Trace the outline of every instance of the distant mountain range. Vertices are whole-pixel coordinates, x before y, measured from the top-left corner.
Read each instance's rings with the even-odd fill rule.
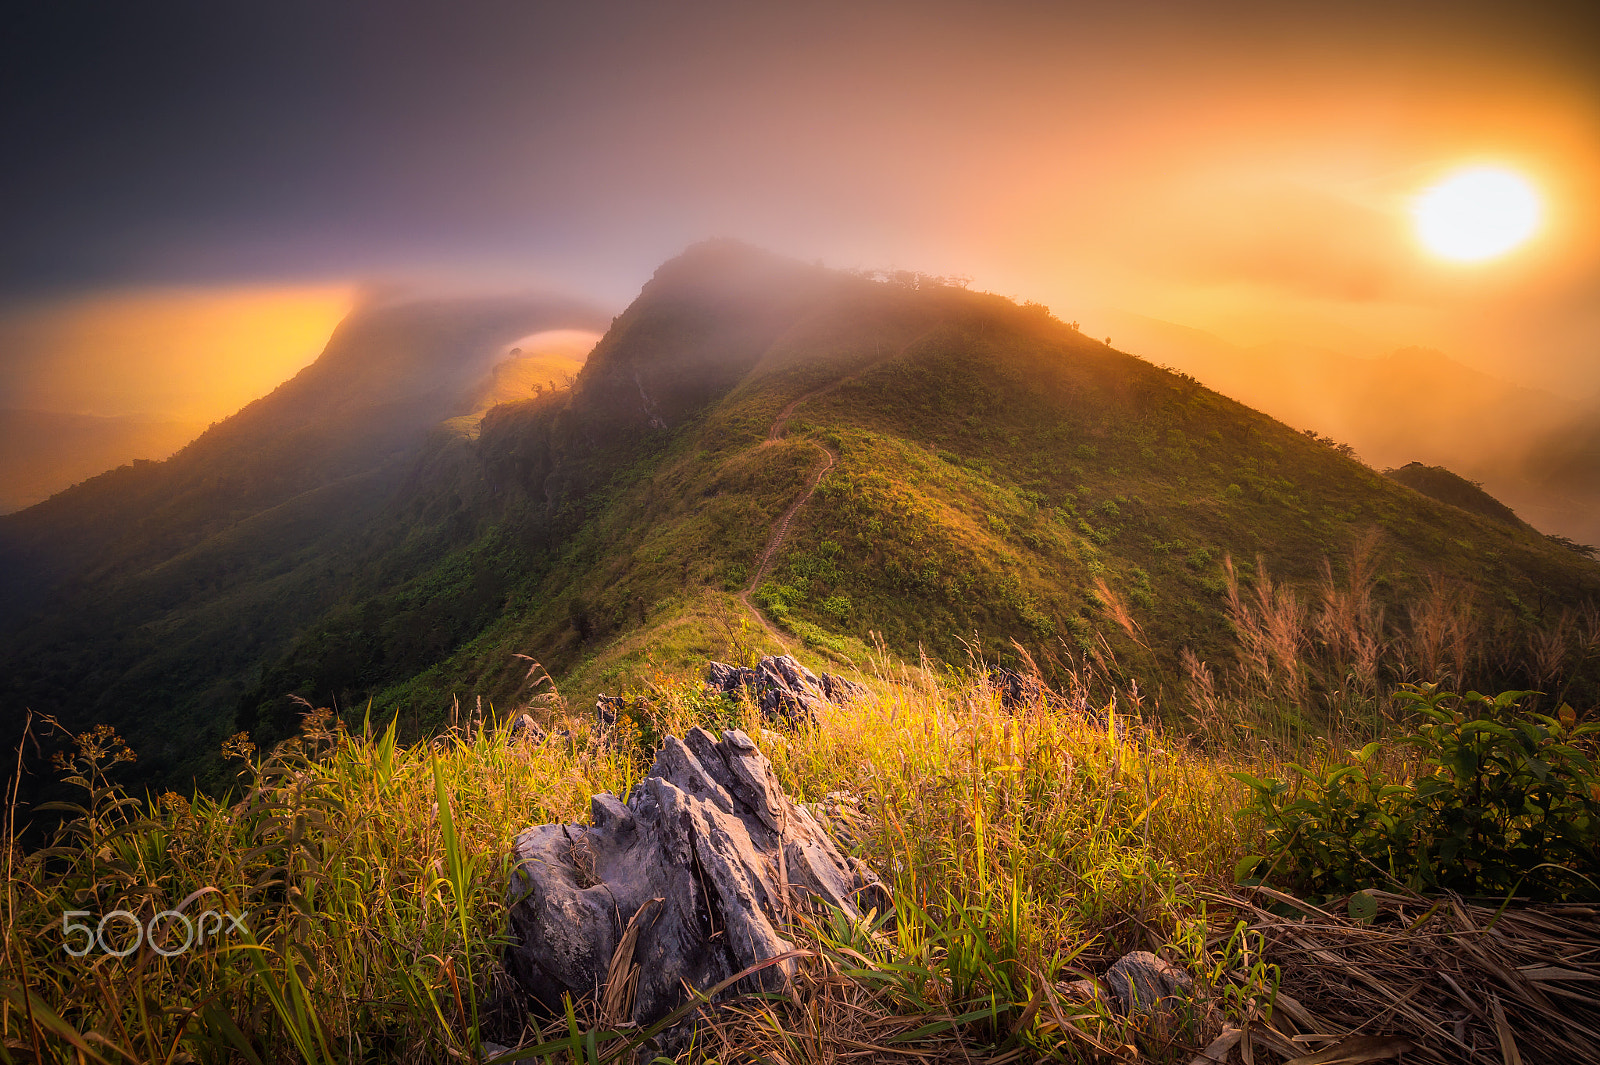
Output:
[[[138,415],[111,417],[25,409],[0,409],[0,515],[28,507],[82,480],[134,460],[158,460],[166,458],[204,430],[205,425]]]
[[[1202,331],[1127,313],[1111,319],[1119,341],[1156,362],[1190,373],[1203,383],[1291,425],[1311,429],[1352,445],[1364,460],[1378,467],[1399,467],[1411,462],[1443,467],[1476,482],[1539,529],[1591,544],[1600,544],[1600,396],[1564,397],[1542,390],[1520,387],[1460,364],[1440,352],[1418,348],[1401,349],[1381,358],[1358,358],[1307,346],[1279,345],[1240,348]]]
[[[494,369],[511,341],[543,328],[606,328],[593,309],[552,301],[456,301],[363,309],[341,326],[313,366],[162,462],[110,471],[0,522],[0,711],[13,723],[27,706],[75,725],[108,720],[132,740],[147,780],[223,781],[214,752],[237,729],[268,743],[293,731],[301,698],[426,732],[458,707],[503,713],[528,698],[529,657],[545,665],[574,702],[647,682],[652,672],[787,645],[824,659],[863,661],[873,645],[967,669],[974,654],[1005,661],[1030,646],[1049,670],[1103,650],[1153,678],[1176,676],[1183,649],[1220,664],[1234,653],[1224,568],[1310,586],[1377,537],[1382,575],[1374,592],[1395,609],[1443,580],[1510,641],[1600,597],[1600,566],[1526,528],[1435,501],[1208,387],[1082,335],[1044,310],[911,274],[877,282],[718,241],[666,263],[606,332],[570,383],[515,363]]]

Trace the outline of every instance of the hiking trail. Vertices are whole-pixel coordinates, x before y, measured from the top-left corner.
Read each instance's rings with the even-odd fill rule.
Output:
[[[782,635],[750,598],[768,571],[775,553],[781,545],[795,516],[814,493],[821,479],[837,462],[838,454],[818,441],[810,440],[810,444],[822,453],[822,461],[809,476],[804,488],[783,514],[772,526],[768,541],[751,581],[737,596],[775,640],[787,650],[787,644]],[[838,387],[851,378],[846,377],[802,395],[788,404],[776,417],[761,447],[771,446],[783,441],[789,420],[800,405]]]

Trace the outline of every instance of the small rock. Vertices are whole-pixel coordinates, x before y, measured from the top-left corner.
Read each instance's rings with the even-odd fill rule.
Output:
[[[545,732],[529,714],[525,713],[519,715],[512,721],[509,732],[510,739],[514,741],[530,741],[536,743],[544,738]]]
[[[594,710],[596,726],[603,731],[612,727],[616,724],[619,715],[629,709],[628,701],[624,697],[599,694],[596,699]]]
[[[1116,998],[1123,1014],[1168,1012],[1189,999],[1193,981],[1186,972],[1147,951],[1134,951],[1122,957],[1105,973],[1104,982]]]
[[[706,680],[709,687],[724,693],[733,693],[744,684],[746,673],[753,674],[753,670],[713,661],[708,664]]]
[[[1038,704],[1044,698],[1044,688],[1038,677],[1005,667],[993,667],[987,676],[988,684],[997,690],[1003,709],[1015,709]]]
[[[865,685],[854,682],[835,674],[823,673],[820,678],[821,684],[825,697],[831,702],[842,705],[871,693]]]

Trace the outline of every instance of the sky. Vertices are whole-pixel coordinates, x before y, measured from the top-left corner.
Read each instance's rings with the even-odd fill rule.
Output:
[[[312,359],[335,320],[367,291],[553,290],[622,308],[659,263],[698,239],[729,236],[834,267],[903,268],[970,277],[974,287],[1039,301],[1091,331],[1125,311],[1209,331],[1232,344],[1303,344],[1367,357],[1418,344],[1519,383],[1585,395],[1600,391],[1600,40],[1589,5],[1553,3],[897,3],[331,2],[258,4],[23,0],[6,8],[0,58],[0,405],[219,418]],[[1544,223],[1531,241],[1501,259],[1449,263],[1419,247],[1410,220],[1416,195],[1461,166],[1488,163],[1516,170],[1540,193]]]

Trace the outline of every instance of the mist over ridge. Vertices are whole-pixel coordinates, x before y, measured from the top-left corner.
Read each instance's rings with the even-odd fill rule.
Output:
[[[31,1],[8,5],[0,35],[0,723],[6,873],[0,1060],[222,1062],[988,1062],[1600,1062],[1600,107],[1600,7],[1595,0],[1211,0],[590,0]]]

